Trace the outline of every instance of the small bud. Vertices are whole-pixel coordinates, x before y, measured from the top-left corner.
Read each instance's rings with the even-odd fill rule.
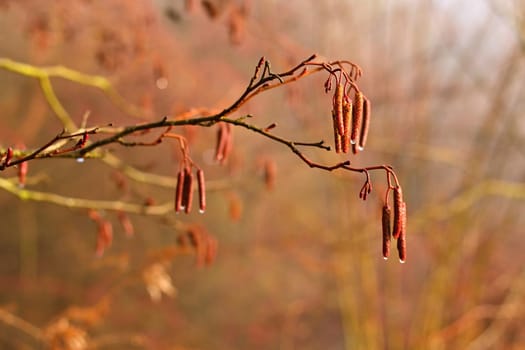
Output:
[[[13,156],[13,149],[10,147],[8,147],[6,153],[5,157],[6,157],[4,161],[4,166],[8,166]]]

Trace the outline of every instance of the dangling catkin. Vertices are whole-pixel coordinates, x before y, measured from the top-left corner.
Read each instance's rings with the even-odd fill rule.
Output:
[[[337,126],[337,118],[336,111],[332,110],[333,129],[334,135],[334,144],[336,152],[337,153],[341,153],[342,149],[342,136],[339,134]]]
[[[359,147],[358,147],[360,151],[364,150],[367,141],[368,133],[370,122],[371,108],[371,104],[369,99],[365,97],[364,99],[363,110],[363,116],[360,136],[359,141]]]
[[[394,239],[398,239],[399,235],[400,237],[401,229],[402,217],[401,212],[403,204],[403,199],[402,190],[400,186],[397,186],[394,190],[394,220],[393,233],[392,235]]]
[[[388,258],[390,250],[391,230],[391,210],[389,204],[384,204],[382,211],[382,233],[383,251],[382,249],[384,259],[386,260]]]
[[[202,169],[198,169],[197,172],[198,191],[199,195],[199,211],[200,213],[204,213],[206,208],[206,195],[204,173]]]
[[[343,119],[343,101],[344,89],[343,85],[344,84],[338,83],[335,90],[334,95],[333,108],[335,111],[336,118],[337,132],[340,136],[344,134]]]
[[[406,204],[407,203],[403,202],[400,209],[400,220],[399,224],[400,232],[399,237],[397,242],[397,246],[399,257],[400,262],[403,263],[406,261]]]
[[[184,171],[184,176],[183,191],[181,207],[185,209],[185,213],[189,213],[191,209],[192,202],[193,196],[193,176],[190,168],[186,168]]]
[[[352,122],[352,103],[346,98],[345,97],[343,104],[343,125],[344,131],[342,137],[342,152],[344,153],[348,153],[350,145],[350,129]]]
[[[184,175],[183,171],[179,171],[177,177],[177,182],[175,192],[175,197],[174,206],[175,212],[178,212],[182,210],[183,189],[184,185]]]
[[[353,113],[352,124],[351,137],[351,141],[350,139],[351,144],[357,144],[360,136],[361,125],[363,116],[363,112],[364,98],[363,94],[359,91],[357,91],[354,98]]]

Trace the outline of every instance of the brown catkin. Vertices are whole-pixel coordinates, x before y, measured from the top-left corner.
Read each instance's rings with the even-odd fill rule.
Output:
[[[350,140],[352,144],[357,144],[360,136],[361,125],[363,116],[363,112],[364,98],[363,94],[359,91],[355,92],[352,121],[351,140]]]
[[[359,141],[359,150],[364,150],[367,140],[370,123],[371,108],[371,104],[369,99],[365,97],[364,99],[363,110],[363,115],[361,131]]]
[[[400,224],[399,222],[400,232],[399,237],[397,242],[397,246],[399,257],[400,262],[403,263],[406,261],[406,204],[407,203],[403,202],[400,209]]]
[[[175,192],[175,197],[174,206],[175,212],[180,212],[182,209],[183,194],[184,182],[184,173],[183,171],[179,171],[177,177],[177,182]]]
[[[342,138],[338,131],[337,127],[337,123],[336,118],[337,120],[336,111],[334,110],[332,110],[333,127],[334,137],[334,146],[337,154],[342,152]]]
[[[382,250],[384,259],[388,258],[390,250],[391,230],[391,210],[389,204],[384,204],[382,211],[382,231],[383,243]]]
[[[215,155],[215,160],[220,162],[223,160],[224,156],[224,148],[226,140],[225,133],[226,133],[225,126],[222,122],[218,124],[217,137]]]
[[[184,182],[183,187],[182,206],[184,209],[186,214],[190,212],[193,198],[193,174],[191,173],[191,169],[187,168],[184,171]]]
[[[344,134],[343,115],[343,102],[344,88],[342,83],[338,83],[335,90],[334,95],[333,108],[335,111],[335,120],[337,127],[337,132],[340,136]]]
[[[224,124],[225,131],[224,136],[225,139],[223,147],[222,154],[223,156],[221,160],[221,164],[225,162],[231,152],[231,151],[233,147],[233,133],[232,126],[233,125],[225,123],[227,124]]]
[[[342,137],[342,149],[343,153],[347,153],[349,152],[350,144],[350,129],[352,122],[352,104],[349,100],[345,98],[343,105],[343,125],[344,131]]]
[[[211,265],[216,258],[218,249],[218,240],[213,237],[209,235],[207,237],[206,247],[206,251],[204,257],[204,264],[209,266],[210,265]]]
[[[24,187],[25,187],[28,169],[28,162],[26,161],[21,163],[18,166],[18,177],[19,187],[23,188]]]
[[[394,220],[393,233],[392,235],[394,239],[398,239],[399,236],[401,232],[401,226],[402,220],[401,211],[403,204],[403,199],[402,190],[400,186],[399,186],[394,189]]]
[[[275,162],[271,159],[267,159],[264,163],[264,180],[266,187],[270,191],[274,189],[277,171],[277,166]]]
[[[198,169],[197,172],[198,189],[199,197],[199,211],[200,213],[204,213],[206,208],[206,201],[205,184],[204,173],[202,169]]]

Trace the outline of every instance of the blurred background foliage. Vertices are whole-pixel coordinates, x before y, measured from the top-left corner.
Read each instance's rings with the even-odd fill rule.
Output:
[[[452,1],[298,1],[236,1],[232,0],[182,1],[2,0],[0,6],[0,56],[38,66],[62,65],[82,72],[106,77],[130,105],[122,110],[98,89],[53,77],[54,92],[77,125],[89,109],[88,125],[129,125],[198,108],[216,109],[225,107],[242,93],[260,56],[266,56],[275,71],[284,71],[315,52],[328,60],[348,59],[362,66],[364,73],[359,85],[375,106],[367,151],[351,158],[354,165],[391,164],[397,170],[408,205],[408,261],[405,265],[381,259],[379,207],[385,179],[374,174],[375,191],[366,203],[357,198],[363,178],[355,173],[312,171],[286,148],[244,130],[234,130],[234,153],[225,167],[212,162],[216,129],[184,127],[175,131],[189,138],[191,157],[205,170],[210,186],[208,210],[204,215],[130,216],[135,234],[126,238],[114,212],[105,214],[114,224],[115,241],[101,258],[95,258],[96,226],[85,211],[18,199],[6,192],[0,191],[0,348],[31,349],[45,344],[55,349],[112,348],[195,349],[520,349],[525,343],[522,327],[525,316],[525,217],[525,123],[524,112],[525,2],[516,0]],[[323,76],[315,75],[290,85],[261,94],[237,113],[252,113],[255,125],[279,124],[274,132],[290,139],[305,141],[331,140],[330,97],[323,93]],[[166,202],[173,199],[173,189],[126,180],[122,187],[123,174],[97,160],[79,163],[66,159],[30,162],[30,175],[42,179],[28,188],[80,198]],[[34,79],[0,68],[0,147],[24,143],[29,148],[39,147],[63,128]],[[108,147],[128,164],[149,173],[174,177],[180,160],[174,146],[166,142],[153,148]],[[219,241],[219,255],[213,265],[199,269],[190,255],[172,256],[170,250],[180,233],[179,222],[197,225]],[[340,155],[310,149],[308,156],[324,164],[340,162]],[[266,188],[262,164],[276,163],[274,189]],[[3,177],[17,176],[12,168],[2,173]],[[160,300],[150,288],[163,292]]]

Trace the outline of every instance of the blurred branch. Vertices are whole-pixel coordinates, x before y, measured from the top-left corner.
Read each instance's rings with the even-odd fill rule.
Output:
[[[39,79],[42,87],[47,98],[53,95],[52,89],[45,91],[51,86],[50,82],[50,78],[60,78],[74,82],[83,85],[100,89],[119,109],[131,116],[140,117],[142,114],[141,110],[128,102],[117,92],[108,79],[102,76],[85,74],[62,66],[42,67],[38,67],[31,65],[22,63],[6,58],[0,58],[0,68],[26,76]],[[48,99],[52,108],[56,112],[61,109],[60,103],[53,103]],[[67,114],[64,109],[61,115]],[[69,131],[75,130],[77,128],[70,128]]]
[[[23,332],[28,335],[32,338],[39,341],[44,341],[44,335],[41,329],[16,316],[4,309],[0,308],[0,321],[6,324]]]
[[[491,315],[493,320],[493,321],[479,336],[472,341],[466,349],[470,350],[485,349],[489,349],[493,347],[503,335],[505,331],[505,327],[509,320],[517,318],[524,308],[523,303],[525,292],[525,267],[515,279],[513,284],[496,312]]]
[[[95,349],[112,348],[116,346],[130,346],[134,347],[143,348],[146,346],[146,339],[144,336],[131,334],[117,334],[113,335],[109,335],[97,337],[90,340],[88,344],[87,349]]]
[[[69,208],[90,209],[95,209],[115,211],[147,215],[165,215],[173,210],[173,203],[171,202],[159,205],[152,205],[136,204],[113,200],[108,201],[83,199],[63,196],[53,193],[34,191],[19,188],[15,182],[0,178],[0,187],[16,196],[22,200],[27,200],[39,202],[45,202]]]
[[[446,203],[440,203],[424,209],[412,217],[412,224],[418,229],[430,221],[443,220],[468,209],[481,200],[484,196],[498,196],[512,199],[525,200],[525,183],[508,182],[501,180],[486,180],[475,185],[463,192]]]

